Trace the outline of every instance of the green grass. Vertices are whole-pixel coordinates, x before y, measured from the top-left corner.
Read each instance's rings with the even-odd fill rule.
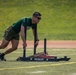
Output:
[[[38,29],[39,37],[42,41],[45,37],[49,40],[76,40],[76,1],[74,0],[0,0],[0,40],[1,40],[5,29],[9,26],[13,24],[15,22],[19,20],[20,18],[25,17],[31,16],[33,12],[37,11],[41,12],[42,16],[42,19],[38,26]],[[28,32],[28,40],[32,40],[33,38],[31,30],[29,31]]]
[[[66,62],[67,61],[53,62],[24,62],[16,61],[16,59],[20,56],[22,56],[22,49],[18,49],[18,50],[6,56],[7,61],[6,62],[4,61],[0,61],[0,75],[23,75],[21,74],[28,75],[75,75],[76,73],[76,57],[75,59],[76,55],[76,49],[47,49],[47,50],[50,56],[51,55],[57,55],[58,57],[62,57],[66,55],[71,58],[71,60]],[[27,56],[32,55],[33,49],[27,49]],[[44,50],[42,49],[37,49],[37,52],[41,52]]]

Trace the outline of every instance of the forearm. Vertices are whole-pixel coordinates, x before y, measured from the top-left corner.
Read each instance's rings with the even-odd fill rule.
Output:
[[[35,36],[35,30],[33,28],[33,34],[35,38],[36,36],[36,40],[40,40],[38,38],[38,34],[37,31]]]
[[[25,35],[26,34],[21,32],[21,38],[24,44],[25,43],[26,43]]]
[[[36,41],[39,41],[38,34],[36,32]],[[35,37],[35,36],[34,35],[34,37]]]
[[[23,26],[21,26],[21,38],[24,44],[26,43],[26,39],[25,36],[26,38],[26,33],[24,32],[25,30]]]

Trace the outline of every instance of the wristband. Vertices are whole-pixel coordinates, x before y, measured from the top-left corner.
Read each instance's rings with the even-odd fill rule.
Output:
[[[39,41],[39,39],[36,39],[36,41]]]

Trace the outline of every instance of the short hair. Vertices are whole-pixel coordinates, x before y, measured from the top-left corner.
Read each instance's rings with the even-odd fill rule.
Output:
[[[38,17],[36,16],[40,16],[42,15],[38,12],[34,12],[33,15],[33,16]]]

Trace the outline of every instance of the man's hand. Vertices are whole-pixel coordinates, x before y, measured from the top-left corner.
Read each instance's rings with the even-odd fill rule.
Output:
[[[23,43],[23,48],[26,48],[27,47],[27,43]]]
[[[39,43],[39,40],[37,40],[35,44],[36,46],[37,47]]]

